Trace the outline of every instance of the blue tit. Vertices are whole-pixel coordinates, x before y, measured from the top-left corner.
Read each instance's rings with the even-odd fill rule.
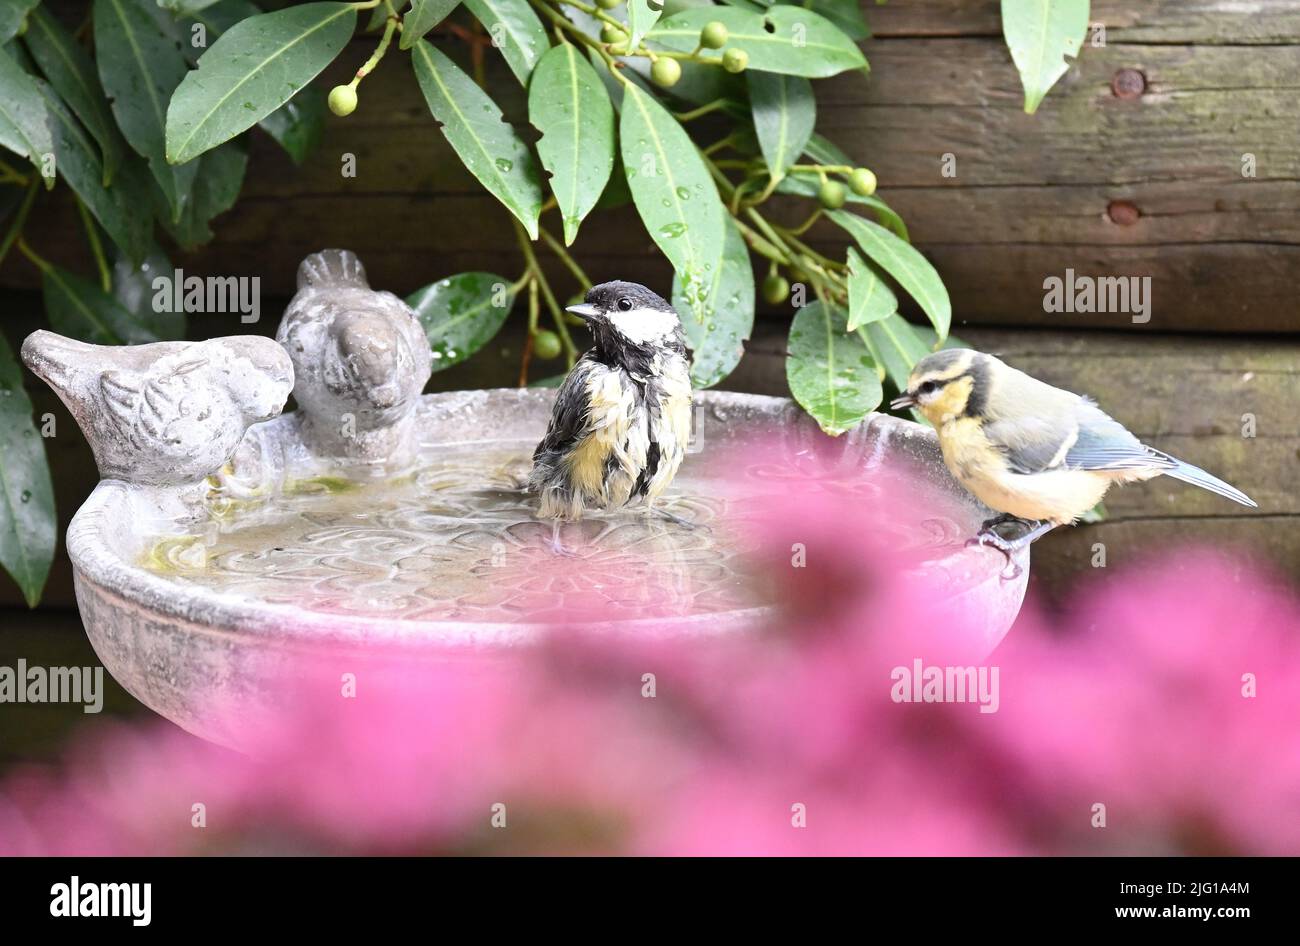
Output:
[[[591,288],[582,303],[567,309],[585,321],[596,344],[575,363],[559,389],[547,432],[536,448],[527,488],[540,496],[538,516],[555,520],[555,544],[558,549],[558,521],[580,519],[586,509],[618,508],[643,497],[648,513],[679,470],[691,435],[692,393],[688,355],[678,315],[667,301],[642,285],[614,280]]]
[[[1111,486],[1166,475],[1197,486],[1247,506],[1257,506],[1246,494],[1207,472],[1141,443],[1131,432],[1100,409],[1091,399],[1048,385],[984,353],[970,350],[945,350],[924,357],[911,371],[906,392],[891,403],[891,408],[916,407],[935,428],[946,465],[956,479],[985,505],[1004,515],[988,520],[972,543],[995,546],[1008,556],[1057,526],[1072,523],[1098,503]],[[994,529],[1009,523],[1021,534],[1010,541]]]

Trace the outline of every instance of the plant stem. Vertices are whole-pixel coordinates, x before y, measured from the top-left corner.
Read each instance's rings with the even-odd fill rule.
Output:
[[[21,239],[22,230],[39,189],[40,183],[38,179],[33,179],[28,185],[27,191],[13,221],[0,244],[0,264],[4,260],[15,241]]]
[[[728,104],[728,100],[724,98],[720,98],[689,111],[674,113],[676,118],[681,122],[688,122],[723,108]]]
[[[391,17],[386,20],[383,34],[375,51],[367,61],[359,68],[350,84],[351,87],[355,89],[361,80],[367,76],[378,64],[384,56],[389,46],[394,32],[398,25],[398,21]],[[369,5],[376,6],[377,2]]]
[[[521,223],[512,216],[517,238],[527,266],[534,276],[541,290],[548,309],[551,313],[566,354],[566,359],[570,368],[576,360],[578,352],[571,338],[560,307],[539,264],[531,243]]]
[[[25,186],[28,182],[28,177],[20,172],[4,161],[0,159],[0,183],[14,183]]]
[[[539,228],[539,234],[548,247],[555,254],[585,290],[594,284],[585,272],[557,239],[544,228]]]
[[[92,251],[99,272],[101,287],[105,293],[112,293],[112,282],[111,273],[95,223],[81,199],[74,194],[74,199],[86,233],[88,243]]]
[[[525,341],[518,380],[518,385],[521,389],[527,386],[527,376],[533,348],[535,335],[537,334],[539,314],[538,283],[537,278],[531,278],[528,284],[529,297],[528,322],[528,330]]]
[[[15,245],[20,252],[25,256],[44,273],[52,269],[52,265],[46,260],[29,247],[22,235],[18,235]]]

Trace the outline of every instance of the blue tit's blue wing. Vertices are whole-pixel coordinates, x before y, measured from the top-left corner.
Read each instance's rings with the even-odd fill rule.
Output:
[[[1177,465],[1176,461],[1143,444],[1127,429],[1085,398],[1080,400],[1078,410],[1078,438],[1065,454],[1064,465],[1070,468],[1097,471],[1135,469],[1170,469]]]

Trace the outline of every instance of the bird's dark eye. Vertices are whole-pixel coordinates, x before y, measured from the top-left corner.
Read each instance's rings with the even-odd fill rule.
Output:
[[[918,394],[927,394],[932,392],[940,386],[936,382],[931,380],[922,383],[917,390]]]
[[[628,298],[624,297],[619,299],[617,303],[618,307],[621,311],[630,311],[633,307],[633,302]]]

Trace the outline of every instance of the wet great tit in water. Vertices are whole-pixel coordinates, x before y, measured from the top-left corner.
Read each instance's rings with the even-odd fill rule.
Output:
[[[671,482],[683,460],[691,433],[692,392],[689,359],[678,315],[665,299],[637,283],[614,281],[591,287],[583,302],[566,309],[584,320],[596,343],[575,364],[559,388],[548,430],[536,449],[527,488],[540,496],[538,516],[555,520],[554,544],[558,547],[559,520],[580,520],[585,510],[620,507],[643,497],[647,513]]]
[[[1200,469],[1141,443],[1131,432],[1101,410],[1091,399],[1048,385],[984,353],[968,350],[945,350],[924,357],[911,371],[906,392],[891,402],[891,408],[916,407],[935,428],[946,465],[956,479],[988,507],[1004,515],[986,521],[971,544],[990,545],[1006,553],[1009,562],[1013,553],[1057,526],[1072,523],[1098,503],[1111,486],[1167,475],[1250,507],[1257,504],[1238,489]],[[1010,524],[1019,535],[1009,540],[994,529]]]

